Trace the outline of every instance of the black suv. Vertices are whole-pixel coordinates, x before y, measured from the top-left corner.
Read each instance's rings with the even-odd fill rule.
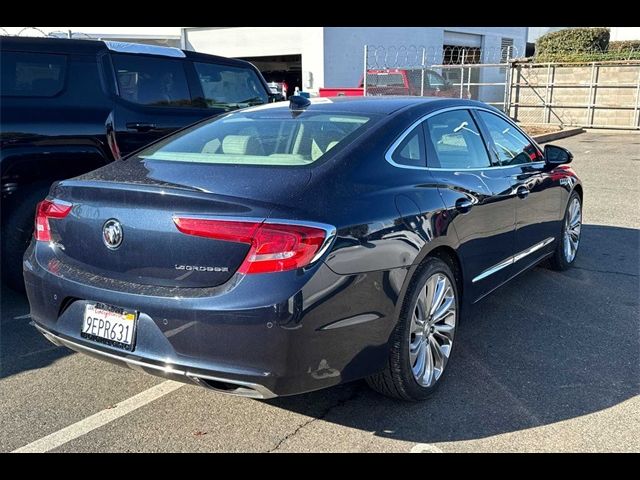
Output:
[[[55,181],[76,176],[123,157],[157,139],[198,120],[230,110],[277,100],[259,71],[248,62],[166,47],[106,41],[40,38],[0,37],[1,76],[0,125],[0,165],[2,192],[2,277],[12,288],[23,289],[21,260],[32,234],[35,204],[46,196],[50,186]]]

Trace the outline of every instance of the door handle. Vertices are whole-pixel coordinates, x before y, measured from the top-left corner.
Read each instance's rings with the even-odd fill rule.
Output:
[[[126,128],[130,130],[135,130],[140,132],[144,132],[149,131],[154,129],[158,126],[157,125],[153,123],[135,122],[128,122],[130,123],[126,123]]]
[[[455,206],[456,210],[457,210],[461,213],[466,213],[470,211],[470,210],[473,206],[473,202],[470,200],[466,198],[461,198],[456,201]]]
[[[518,187],[516,191],[516,195],[520,198],[524,199],[525,198],[529,195],[529,189],[526,187],[522,185]]]

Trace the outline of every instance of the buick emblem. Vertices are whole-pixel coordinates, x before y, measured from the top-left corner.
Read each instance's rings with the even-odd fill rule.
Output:
[[[111,219],[104,223],[103,230],[103,242],[109,249],[114,250],[118,248],[121,244],[123,240],[123,232],[122,227],[119,221],[115,219]]]

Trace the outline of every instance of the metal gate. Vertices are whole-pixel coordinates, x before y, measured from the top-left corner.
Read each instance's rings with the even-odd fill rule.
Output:
[[[511,117],[523,123],[549,124],[595,128],[627,129],[636,130],[640,129],[640,61],[573,63],[538,63],[516,62],[512,63],[510,87],[508,92],[509,104],[508,112]]]

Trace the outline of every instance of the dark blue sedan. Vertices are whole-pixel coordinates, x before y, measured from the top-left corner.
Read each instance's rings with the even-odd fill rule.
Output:
[[[35,326],[52,342],[101,359],[226,393],[261,398],[302,393],[362,378],[383,394],[409,400],[425,399],[440,384],[453,351],[462,305],[478,301],[520,273],[549,258],[552,268],[566,269],[574,262],[580,241],[583,186],[570,167],[571,153],[550,144],[543,150],[500,111],[477,101],[399,97],[313,99],[293,97],[291,101],[235,111],[191,126],[100,170],[55,184],[37,210],[35,236],[24,258],[24,277]]]

